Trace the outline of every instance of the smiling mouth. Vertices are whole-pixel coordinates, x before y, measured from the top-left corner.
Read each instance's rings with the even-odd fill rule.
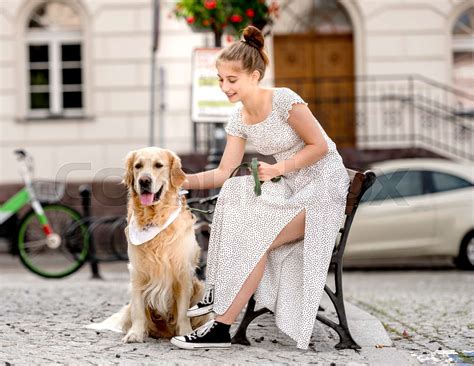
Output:
[[[236,95],[236,93],[231,93],[233,94],[226,94],[228,98],[230,98]]]
[[[160,200],[161,194],[162,194],[163,186],[157,191],[159,192],[154,193],[144,190],[140,193],[140,200],[141,204],[145,206],[149,206],[156,202]]]

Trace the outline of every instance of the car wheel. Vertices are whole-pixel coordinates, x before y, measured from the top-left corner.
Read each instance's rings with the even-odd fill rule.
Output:
[[[468,270],[474,270],[474,233],[472,232],[466,235],[461,244],[459,256],[457,261],[458,267]]]

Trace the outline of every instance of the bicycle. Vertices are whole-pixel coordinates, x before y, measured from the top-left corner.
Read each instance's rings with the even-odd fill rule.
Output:
[[[18,253],[22,264],[36,274],[46,278],[60,278],[68,276],[79,269],[88,258],[89,246],[89,235],[87,227],[82,220],[81,214],[71,207],[58,203],[64,194],[65,187],[64,183],[35,181],[32,180],[34,164],[33,157],[23,150],[14,150],[19,166],[19,171],[25,186],[0,206],[0,225],[4,224],[7,220],[28,205],[32,208],[24,215],[19,224],[15,236]]]

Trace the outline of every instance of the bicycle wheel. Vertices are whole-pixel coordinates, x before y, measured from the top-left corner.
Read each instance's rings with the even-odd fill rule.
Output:
[[[87,259],[89,248],[89,234],[86,226],[81,220],[81,215],[76,211],[69,207],[59,204],[47,204],[43,206],[45,215],[53,232],[59,236],[60,240],[55,240],[54,245],[48,242],[42,226],[36,214],[33,210],[29,211],[22,220],[19,226],[18,239],[18,246],[21,262],[31,271],[43,277],[50,278],[61,278],[69,275],[78,270]]]

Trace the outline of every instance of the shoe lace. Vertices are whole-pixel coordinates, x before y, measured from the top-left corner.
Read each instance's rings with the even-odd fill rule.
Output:
[[[206,335],[209,331],[215,327],[216,323],[217,322],[213,322],[210,326],[205,325],[201,327],[198,328],[187,336],[190,340],[195,340],[193,339],[201,338]]]
[[[201,303],[205,305],[212,304],[214,300],[214,292],[213,288],[209,288],[206,292],[202,300],[201,299]]]

